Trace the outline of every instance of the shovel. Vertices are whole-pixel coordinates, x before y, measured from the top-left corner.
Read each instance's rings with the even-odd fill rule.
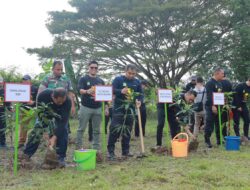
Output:
[[[140,108],[138,106],[137,109],[138,117],[139,131],[140,136],[141,150],[141,154],[137,156],[137,158],[141,158],[146,157],[145,152],[144,142],[143,135],[142,127],[141,118]]]

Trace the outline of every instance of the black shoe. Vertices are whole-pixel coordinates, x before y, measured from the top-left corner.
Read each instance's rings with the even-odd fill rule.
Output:
[[[212,148],[212,145],[210,139],[211,138],[205,137],[205,143],[207,147],[208,148]]]
[[[212,148],[212,144],[210,143],[205,143],[207,147],[208,148]]]
[[[133,157],[134,155],[130,153],[126,153],[128,154],[122,154],[123,157]]]
[[[111,161],[116,161],[117,159],[114,153],[109,153],[108,160]]]
[[[60,157],[59,159],[58,157],[58,168],[65,168],[66,167],[66,163],[64,158]]]
[[[209,137],[205,136],[205,143],[207,147],[208,148],[212,148],[213,146],[212,145]]]

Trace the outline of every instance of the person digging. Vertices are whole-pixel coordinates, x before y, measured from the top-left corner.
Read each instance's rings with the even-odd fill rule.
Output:
[[[168,113],[168,119],[170,130],[170,132],[172,139],[181,131],[181,127],[182,125],[184,129],[191,139],[194,139],[191,141],[195,141],[195,136],[191,133],[189,124],[190,118],[190,114],[192,111],[192,107],[191,107],[197,94],[195,91],[191,90],[183,94],[183,93],[176,97],[173,104],[167,105]],[[167,152],[171,153],[171,150],[168,150],[166,147],[162,146],[162,139],[163,129],[165,121],[165,115],[164,106],[162,103],[158,103],[157,107],[158,113],[158,117],[157,136],[157,144],[155,147],[151,148],[151,152],[159,154],[163,154]]]
[[[49,129],[51,135],[48,137],[47,135],[48,143],[48,147],[42,168],[47,169],[51,169],[65,167],[66,163],[65,162],[68,140],[68,126],[67,126],[70,114],[71,106],[71,101],[67,94],[66,90],[62,88],[58,88],[51,90],[52,89],[47,89],[42,92],[38,95],[37,104],[46,108],[39,112],[38,113],[38,118],[34,128],[29,134],[28,141],[19,159],[22,167],[29,169],[34,166],[32,163],[31,158],[37,150],[43,135],[45,129]],[[48,123],[49,121],[54,121]]]

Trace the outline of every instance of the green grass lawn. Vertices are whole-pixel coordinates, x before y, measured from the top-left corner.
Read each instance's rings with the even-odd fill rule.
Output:
[[[112,163],[106,162],[97,165],[96,170],[90,171],[78,171],[74,168],[57,169],[49,171],[37,169],[30,171],[21,169],[17,176],[13,176],[10,170],[6,168],[0,167],[0,189],[13,189],[17,190],[32,189],[53,189],[64,190],[77,189],[113,189],[124,190],[141,189],[148,190],[173,189],[177,190],[182,189],[250,189],[250,159],[249,146],[241,146],[240,152],[231,152],[225,151],[223,147],[216,147],[211,150],[207,150],[204,144],[202,134],[200,138],[201,143],[197,152],[189,154],[187,158],[174,158],[170,156],[156,155],[150,153],[150,148],[155,145],[156,121],[150,120],[147,124],[147,132],[145,140],[145,144],[147,157],[142,159],[131,158],[125,161]],[[140,141],[138,139],[131,141],[131,152],[137,154],[140,150]],[[73,155],[74,145],[70,145],[68,152],[68,161],[72,160]],[[77,126],[77,121],[72,121],[73,135],[74,137]],[[38,152],[34,159],[40,160],[42,156],[42,152]],[[117,151],[119,152],[121,143],[117,143]],[[84,137],[87,138],[87,132]]]

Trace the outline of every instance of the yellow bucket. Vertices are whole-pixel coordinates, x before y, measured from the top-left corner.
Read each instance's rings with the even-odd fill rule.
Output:
[[[175,157],[187,157],[188,153],[188,135],[185,133],[180,133],[176,135],[171,142],[172,148],[172,156]],[[184,138],[178,138],[182,135],[186,137]]]

